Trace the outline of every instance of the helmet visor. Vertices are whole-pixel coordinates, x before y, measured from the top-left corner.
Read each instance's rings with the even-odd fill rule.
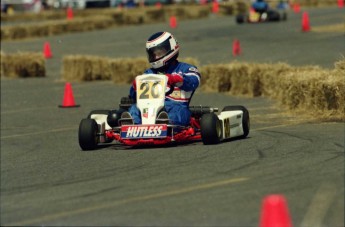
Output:
[[[158,45],[151,48],[147,49],[147,51],[149,62],[154,62],[164,57],[170,53],[171,51],[169,39],[167,39],[162,43]]]

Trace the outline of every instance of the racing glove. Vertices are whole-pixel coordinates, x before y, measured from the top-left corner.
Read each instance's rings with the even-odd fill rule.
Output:
[[[181,75],[177,74],[166,74],[166,75],[168,79],[168,85],[173,85],[179,87],[181,87],[183,84],[183,77]]]
[[[135,92],[136,90],[136,80],[134,79],[132,83],[132,85]]]

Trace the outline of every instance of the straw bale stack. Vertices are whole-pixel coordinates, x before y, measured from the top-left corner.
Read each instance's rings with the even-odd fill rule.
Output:
[[[190,6],[184,8],[184,18],[181,19],[198,19],[208,17],[210,14],[210,8],[207,6],[194,5],[190,5]]]
[[[76,11],[75,16],[72,20],[67,20],[65,14],[60,11],[47,13],[43,12],[32,16],[31,20],[38,20],[40,17],[42,22],[27,24],[19,24],[11,26],[1,26],[1,40],[11,40],[22,39],[32,37],[40,37],[65,33],[76,32],[80,32],[93,30],[104,29],[112,26],[162,22],[167,20],[172,15],[176,16],[179,20],[190,19],[195,19],[205,17],[209,15],[209,8],[206,6],[190,6],[187,11],[186,6],[168,6],[161,9],[156,9],[151,7],[126,10],[121,11],[113,8],[100,10],[94,10]],[[17,17],[23,20],[31,14],[27,13]],[[51,20],[51,18],[58,19],[60,20]],[[9,16],[7,20],[13,17]],[[51,17],[46,16],[51,14]]]
[[[141,75],[148,67],[147,59],[145,58],[140,58],[132,59],[128,58],[124,58],[122,59],[115,59],[110,62],[113,73],[112,78],[112,82],[117,83],[128,84],[132,82],[137,75]]]
[[[71,81],[81,81],[104,80],[111,80],[117,83],[131,83],[135,76],[142,74],[148,66],[146,58],[142,58],[130,59],[132,58],[114,59],[109,58],[94,56],[74,55],[64,56],[63,61],[62,76],[64,80]]]
[[[165,14],[163,10],[155,8],[148,8],[145,13],[145,22],[148,23],[153,23],[162,22],[166,21]]]
[[[75,19],[71,21],[67,20],[49,21],[35,24],[31,24],[25,25],[25,24],[13,26],[7,26],[1,27],[1,40],[11,40],[22,39],[30,37],[40,37],[65,33],[73,32],[77,32],[88,31],[107,28],[114,25],[114,22],[112,18],[107,16],[99,16],[90,18],[82,19]]]
[[[45,60],[41,53],[27,52],[22,52],[14,54],[6,54],[1,51],[1,77],[17,78],[22,77],[24,78],[29,77],[46,77]]]
[[[115,83],[123,84],[127,84],[131,83],[136,76],[142,74],[146,69],[150,67],[145,57],[137,58],[124,58],[114,59],[103,57],[96,56],[74,55],[68,55],[63,58],[63,65],[61,73],[64,80],[69,81],[81,81],[104,80],[111,80]],[[198,65],[198,61],[192,58],[186,58],[182,60],[191,64]]]
[[[143,20],[145,19],[145,12],[143,11],[127,11],[124,15],[124,24],[130,25],[137,24],[142,24],[147,21]]]
[[[312,7],[325,6],[333,6],[337,4],[337,1],[335,0],[290,0],[290,2],[291,4],[298,3],[302,6]],[[275,1],[277,2],[277,0],[272,0]]]
[[[109,58],[93,56],[77,55],[68,55],[63,58],[63,63],[62,72],[63,78],[67,81],[83,81],[104,80],[109,80],[112,74],[109,63],[110,59]]]
[[[66,17],[66,15],[65,11],[59,10],[58,11],[54,10],[55,11],[45,11],[38,13],[26,12],[16,13],[12,15],[1,12],[1,21],[4,22],[23,21],[30,21],[49,20],[53,20],[62,19]]]
[[[255,64],[235,62],[231,64],[213,65],[205,66],[201,68],[202,80],[202,87],[205,91],[222,92],[228,93],[232,95],[240,95],[254,97],[259,96],[263,96],[278,100],[282,105],[293,111],[302,111],[303,113],[319,119],[334,120],[345,120],[344,110],[345,106],[344,102],[345,96],[345,60],[341,60],[335,64],[335,70],[328,70],[315,66],[293,67],[283,63],[273,64]]]
[[[201,71],[201,82],[202,88],[206,91],[212,91],[227,92],[230,90],[231,86],[231,81],[230,83],[231,75],[228,65],[217,64],[219,65],[213,65],[203,66],[200,71]]]

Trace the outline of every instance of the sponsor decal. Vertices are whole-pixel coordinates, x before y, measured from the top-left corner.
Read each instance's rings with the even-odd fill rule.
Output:
[[[121,127],[121,138],[124,139],[131,139],[150,138],[163,138],[167,136],[167,125],[127,125]]]
[[[198,73],[198,69],[194,67],[191,67],[187,70]]]
[[[230,128],[234,128],[239,126],[240,124],[239,123],[235,123],[235,124],[230,125]]]
[[[148,118],[148,108],[144,108],[143,111],[143,117]]]
[[[177,99],[179,99],[183,96],[181,96],[181,91],[179,90],[174,90],[170,95],[170,97]]]

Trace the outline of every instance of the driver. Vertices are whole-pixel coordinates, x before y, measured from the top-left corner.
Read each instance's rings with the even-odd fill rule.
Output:
[[[174,90],[171,94],[167,95],[165,99],[165,106],[163,111],[161,111],[157,117],[158,121],[172,124],[185,126],[189,124],[191,114],[188,107],[192,96],[194,92],[200,84],[200,74],[195,66],[186,63],[180,62],[177,60],[179,53],[179,45],[176,39],[168,32],[158,32],[149,37],[146,43],[146,49],[148,60],[152,68],[147,69],[143,74],[166,74],[168,81],[168,85],[172,86]],[[135,103],[129,108],[129,112],[124,112],[120,118],[132,118],[135,124],[141,124],[141,114]],[[134,79],[132,86],[130,88],[129,97],[136,100],[136,84]]]
[[[256,0],[256,1],[251,4],[253,5],[251,5],[253,9],[257,12],[261,14],[268,11],[269,7],[269,6],[267,2],[264,1],[266,0]]]

